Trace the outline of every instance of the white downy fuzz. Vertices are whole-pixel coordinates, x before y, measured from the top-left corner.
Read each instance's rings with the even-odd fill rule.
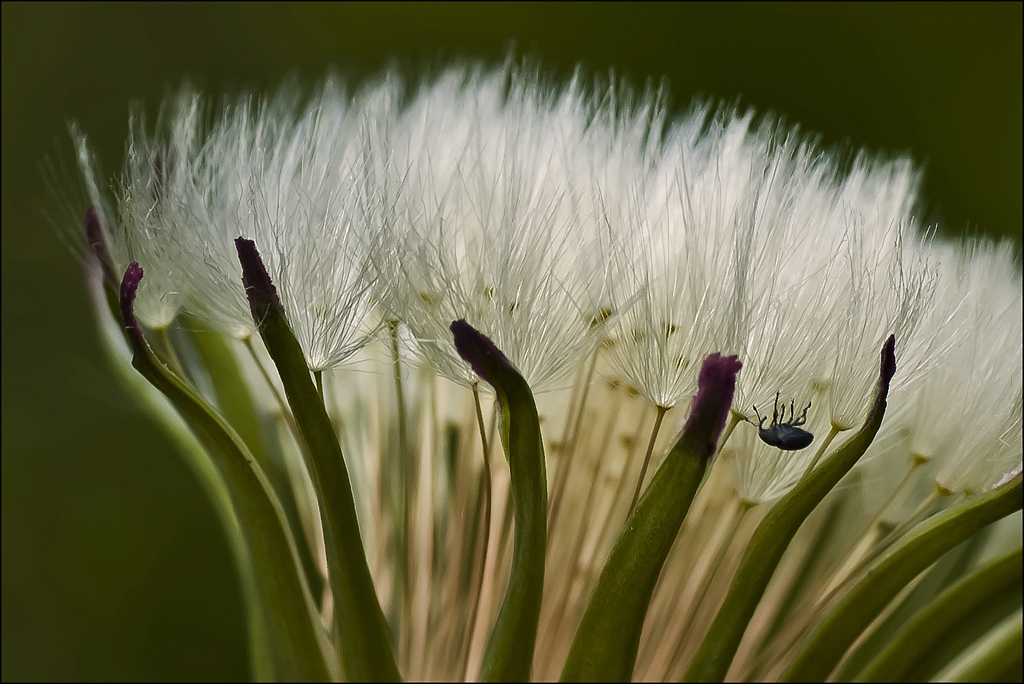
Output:
[[[138,318],[152,329],[165,330],[184,306],[191,291],[190,281],[185,270],[204,239],[190,220],[193,208],[190,202],[196,191],[193,165],[202,142],[199,128],[203,116],[201,99],[186,89],[161,108],[154,135],[147,134],[145,117],[140,105],[133,106],[129,122],[129,137],[126,147],[124,168],[116,194],[116,202],[111,202],[86,139],[74,123],[71,128],[80,167],[90,199],[107,234],[110,250],[120,274],[130,261],[138,261],[146,271],[146,282],[139,289],[136,306]]]
[[[632,184],[633,192],[621,192],[623,203],[614,214],[618,238],[613,257],[617,262],[608,335],[613,344],[612,358],[615,368],[652,403],[670,409],[688,397],[695,388],[695,369],[703,357],[715,350],[730,354],[739,350],[739,324],[746,312],[743,289],[748,282],[752,206],[746,201],[757,194],[750,186],[758,182],[757,161],[744,145],[748,119],[713,121],[709,134],[697,135],[707,113],[702,108],[671,132],[666,148],[648,178],[641,176]]]
[[[635,197],[619,215],[624,218],[614,310],[619,314],[610,324],[614,367],[654,404],[670,409],[693,393],[691,365],[715,350],[739,354],[746,364],[738,380],[734,411],[754,420],[753,405],[770,417],[777,391],[786,405],[812,403],[806,428],[822,436],[831,429],[848,430],[864,420],[877,376],[877,350],[892,331],[904,345],[910,345],[933,285],[933,273],[924,260],[904,250],[904,235],[912,234],[913,174],[906,162],[878,163],[859,157],[845,175],[802,136],[767,122],[752,129],[752,114],[711,116],[700,108],[672,132],[658,168],[635,184]],[[768,501],[788,491],[801,477],[815,451],[781,454],[753,441],[750,449],[739,449],[735,460],[741,497],[750,502]]]
[[[512,69],[485,74],[476,71],[448,73],[421,91],[382,140],[370,140],[385,149],[377,154],[391,159],[379,180],[391,187],[377,190],[386,197],[385,232],[377,255],[382,301],[392,316],[411,327],[424,357],[442,374],[465,383],[475,380],[467,364],[455,353],[448,327],[453,320],[463,318],[489,336],[537,390],[550,386],[568,372],[594,342],[592,327],[601,285],[592,276],[601,266],[596,260],[591,217],[582,215],[574,195],[580,191],[571,163],[582,142],[585,126],[583,98],[576,88],[552,92]]]
[[[357,210],[358,169],[363,153],[357,133],[362,124],[358,105],[329,80],[302,105],[295,89],[285,87],[271,100],[256,102],[245,96],[223,106],[210,126],[202,99],[186,88],[161,116],[155,134],[148,133],[141,112],[133,116],[115,216],[101,215],[118,267],[136,259],[147,272],[138,300],[139,317],[152,328],[166,328],[180,310],[186,309],[211,326],[241,340],[256,332],[242,286],[233,240],[240,235],[255,240],[273,278],[288,317],[313,371],[335,366],[361,347],[373,330],[369,292],[373,282],[367,254],[371,239]],[[80,158],[89,161],[84,139],[80,139]],[[83,172],[90,177],[93,170],[83,162]]]
[[[925,378],[915,428],[922,447],[943,458],[936,482],[949,493],[979,493],[1002,481],[1005,475],[1021,467],[1021,441],[1022,348],[1024,341],[1020,322],[1023,314],[1020,266],[1006,243],[996,247],[982,243],[966,245],[955,257],[953,272],[957,276],[960,298],[946,325],[954,330],[945,334],[955,337],[954,346],[947,353],[941,367],[931,369]]]

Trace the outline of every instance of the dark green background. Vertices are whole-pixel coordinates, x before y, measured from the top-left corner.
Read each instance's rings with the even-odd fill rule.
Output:
[[[667,77],[677,108],[698,94],[771,109],[834,142],[909,153],[926,167],[927,215],[942,219],[950,232],[973,231],[1021,239],[1021,5],[447,5],[5,5],[2,18],[3,500],[2,679],[239,678],[247,673],[239,598],[225,543],[202,492],[168,443],[111,380],[99,356],[78,266],[42,216],[49,201],[39,166],[74,117],[90,135],[109,170],[120,166],[130,98],[154,104],[185,76],[209,92],[273,86],[291,72],[313,81],[329,66],[355,80],[375,73],[388,62],[410,68],[435,67],[454,55],[499,60],[512,45],[565,75],[580,61],[597,73],[613,68],[639,82]]]

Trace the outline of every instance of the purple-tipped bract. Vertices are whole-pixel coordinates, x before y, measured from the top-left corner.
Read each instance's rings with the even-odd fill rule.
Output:
[[[482,379],[493,385],[495,384],[492,370],[496,364],[503,366],[512,366],[511,362],[507,358],[489,338],[474,328],[464,318],[450,324],[450,329],[453,334],[455,347],[460,356],[470,365],[475,373]]]
[[[865,424],[870,423],[878,411],[884,410],[891,381],[896,371],[895,348],[895,336],[891,334],[883,345],[880,356],[880,370],[878,390],[875,402]]]
[[[134,312],[134,307],[137,291],[144,275],[143,270],[139,264],[133,261],[128,266],[121,281],[119,298],[120,312],[127,336],[135,354],[145,353],[148,344]]]
[[[275,286],[267,270],[254,241],[238,236],[235,240],[236,251],[242,268],[242,280],[249,303],[252,315],[257,323],[263,318],[267,306],[274,306],[283,311]]]
[[[144,274],[143,270],[137,262],[133,261],[128,266],[121,282],[120,291],[120,310],[125,327],[130,333],[141,332],[134,311],[134,305],[138,288]]]
[[[706,357],[701,367],[698,379],[698,390],[683,430],[695,437],[699,434],[706,443],[711,456],[724,428],[732,403],[736,381],[736,376],[742,366],[737,356],[724,356],[719,353],[714,353]]]

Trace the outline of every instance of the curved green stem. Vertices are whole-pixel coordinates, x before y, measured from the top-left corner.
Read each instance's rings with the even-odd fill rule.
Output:
[[[267,449],[262,434],[259,412],[236,356],[226,339],[216,332],[201,329],[199,322],[187,317],[186,325],[190,333],[190,338],[210,378],[221,413],[249,448],[267,477],[284,510],[289,527],[295,540],[306,579],[313,596],[320,596],[323,590],[324,579],[314,557],[314,552],[303,525],[295,489],[281,450]]]
[[[824,681],[848,648],[894,597],[913,579],[941,556],[991,523],[1021,508],[1022,478],[1019,473],[1013,480],[987,493],[938,514],[918,526],[895,544],[869,568],[866,574],[850,591],[812,634],[802,650],[783,674],[783,681]]]
[[[929,654],[944,634],[972,613],[1003,594],[1013,584],[1019,585],[1022,577],[1022,549],[1019,547],[1013,551],[990,562],[945,590],[929,604],[915,614],[893,637],[886,648],[857,676],[856,681],[873,682],[905,680],[914,666]]]
[[[684,520],[721,435],[728,417],[740,364],[737,358],[713,354],[705,360],[700,373],[698,394],[682,432],[629,517],[602,570],[574,638],[561,677],[561,681],[628,681],[632,675],[644,621],[660,573]]]
[[[874,405],[862,428],[822,463],[806,475],[803,481],[777,503],[761,522],[750,541],[725,599],[685,675],[686,681],[722,681],[726,675],[749,622],[790,542],[808,516],[867,450],[879,428],[884,416],[889,385],[895,371],[895,339],[891,335],[882,348],[879,381]]]
[[[1016,612],[935,677],[935,681],[954,682],[1015,681],[1020,677],[1022,657],[1022,637],[1024,637],[1024,622],[1020,608]]]
[[[368,566],[360,534],[350,479],[336,433],[311,376],[301,347],[291,331],[274,286],[252,241],[238,237],[236,245],[243,272],[243,279],[253,316],[270,357],[275,363],[306,454],[310,461],[309,467],[321,507],[341,664],[347,677],[356,680],[394,681],[400,678],[388,631]]]
[[[263,472],[247,447],[230,425],[209,405],[162,365],[145,339],[134,315],[135,292],[142,277],[142,270],[134,261],[127,270],[121,289],[121,314],[133,355],[131,365],[172,403],[203,444],[229,496],[233,516],[231,538],[241,545],[236,552],[245,589],[249,597],[251,639],[257,651],[252,654],[258,678],[308,679],[325,680],[330,676],[324,653],[330,650],[317,623],[315,606],[301,577],[296,547],[285,522],[285,516]]]
[[[494,387],[501,410],[501,437],[510,468],[512,501],[515,519],[514,540],[511,575],[507,592],[486,648],[479,677],[483,681],[526,681],[530,675],[538,627],[543,589],[546,546],[547,487],[543,447],[537,410],[532,393],[526,381],[491,341],[461,319],[451,324],[456,350],[470,364],[477,375]]]

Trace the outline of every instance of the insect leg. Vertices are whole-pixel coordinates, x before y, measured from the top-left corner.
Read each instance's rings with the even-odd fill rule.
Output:
[[[802,414],[798,422],[795,423],[795,425],[800,425],[806,423],[806,416],[808,411],[811,406],[811,402],[810,401],[806,407],[803,410]]]

